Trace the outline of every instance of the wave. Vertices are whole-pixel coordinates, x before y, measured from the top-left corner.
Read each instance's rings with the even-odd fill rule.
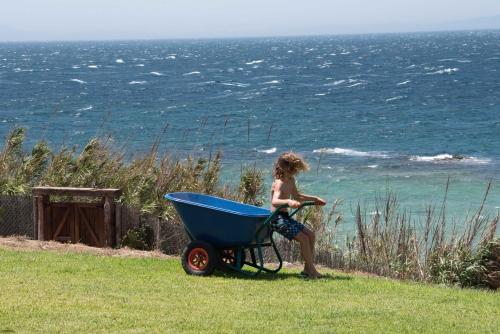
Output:
[[[124,60],[122,59],[116,59],[115,62],[118,63],[124,63]]]
[[[251,85],[242,83],[235,82],[223,82],[220,84],[227,86],[243,87],[247,87]]]
[[[165,75],[159,72],[150,72],[151,75],[156,76],[162,76]]]
[[[459,68],[446,68],[448,69],[444,69],[433,72],[428,73],[426,73],[430,75],[437,74],[451,74],[451,73],[459,71]]]
[[[93,109],[93,107],[94,106],[90,105],[89,106],[78,109],[76,110],[79,111],[85,111]]]
[[[87,67],[89,68],[96,69],[99,67],[96,65],[88,65]]]
[[[198,71],[194,71],[186,73],[182,74],[185,76],[193,75],[197,75],[202,74]]]
[[[74,69],[78,69],[81,67],[78,65],[73,65],[72,68]]]
[[[492,161],[490,159],[482,158],[478,158],[470,156],[456,155],[445,153],[432,156],[411,156],[410,159],[411,161],[424,162],[464,162],[482,164],[486,164]]]
[[[244,63],[247,65],[249,65],[258,64],[264,62],[264,59],[260,59],[262,60],[255,60],[248,62]]]
[[[257,151],[261,153],[271,154],[276,152],[278,150],[276,149],[278,148],[274,147],[269,149],[257,150]]]
[[[328,94],[326,93],[317,93],[313,95],[317,96],[324,96]]]
[[[402,99],[405,97],[403,96],[395,96],[397,97],[388,98],[384,101],[388,102]]]
[[[262,84],[281,84],[282,82],[282,80],[273,80],[271,81],[265,82]]]
[[[165,58],[166,59],[176,59],[176,55],[170,55]]]
[[[142,64],[137,64],[134,66],[139,67],[143,67],[146,65]]]
[[[347,87],[349,88],[358,86],[366,84],[362,82],[357,82],[353,84],[348,86]]]
[[[147,81],[130,81],[129,83],[130,85],[134,85],[137,84],[142,85],[147,83]]]
[[[402,82],[397,83],[397,86],[405,85],[411,82],[411,80],[407,80]]]
[[[318,153],[335,154],[348,156],[361,157],[387,158],[388,156],[387,154],[382,152],[376,151],[371,151],[367,152],[361,151],[357,151],[352,149],[342,148],[319,148],[321,149],[317,149],[313,150],[313,153]]]
[[[470,63],[473,61],[466,59],[461,59],[451,58],[447,58],[445,59],[441,59],[437,61],[442,62],[451,62],[466,63]]]
[[[76,82],[81,84],[85,84],[88,82],[78,79],[71,79],[68,81]]]

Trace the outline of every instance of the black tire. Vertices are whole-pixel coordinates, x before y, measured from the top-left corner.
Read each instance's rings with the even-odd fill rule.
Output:
[[[244,249],[224,249],[219,251],[220,257],[219,262],[220,264],[220,268],[224,270],[231,269],[233,269],[228,267],[228,265],[236,266],[236,252],[240,252],[241,254],[241,262],[239,266],[236,267],[240,270],[243,266],[245,261],[245,253]]]
[[[203,241],[192,241],[184,248],[181,259],[183,268],[187,274],[191,275],[200,276],[207,276],[211,275],[214,271],[216,267],[219,260],[219,257],[214,247],[208,243]]]

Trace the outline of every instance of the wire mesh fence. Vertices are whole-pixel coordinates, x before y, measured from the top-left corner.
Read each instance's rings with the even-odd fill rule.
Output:
[[[33,239],[34,236],[33,207],[31,196],[18,196],[0,195],[0,236],[17,235],[23,235]]]

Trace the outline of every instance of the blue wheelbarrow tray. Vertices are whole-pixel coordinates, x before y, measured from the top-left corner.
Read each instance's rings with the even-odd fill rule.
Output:
[[[269,241],[269,227],[264,228],[257,234],[258,230],[266,220],[272,213],[270,210],[225,199],[208,195],[184,192],[165,194],[165,198],[171,201],[185,226],[187,232],[191,240],[200,240],[205,241],[211,244],[216,248],[224,248],[245,247],[258,242],[265,242]],[[256,240],[257,236],[260,240]]]

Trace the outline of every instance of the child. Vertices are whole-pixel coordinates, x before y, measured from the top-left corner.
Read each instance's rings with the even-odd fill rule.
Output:
[[[272,193],[271,210],[274,211],[278,206],[286,204],[292,208],[298,208],[303,201],[314,201],[318,205],[326,205],[325,201],[318,197],[306,195],[298,192],[296,186],[294,177],[298,172],[310,170],[308,164],[299,156],[291,152],[286,152],[281,155],[276,162],[274,167],[273,174],[274,180],[271,191]],[[295,220],[290,218],[287,210],[283,210],[271,224],[273,229],[290,240],[295,240],[299,242],[302,256],[304,260],[304,270],[301,275],[311,278],[319,278],[321,275],[316,269],[313,263],[315,237],[314,232]]]

